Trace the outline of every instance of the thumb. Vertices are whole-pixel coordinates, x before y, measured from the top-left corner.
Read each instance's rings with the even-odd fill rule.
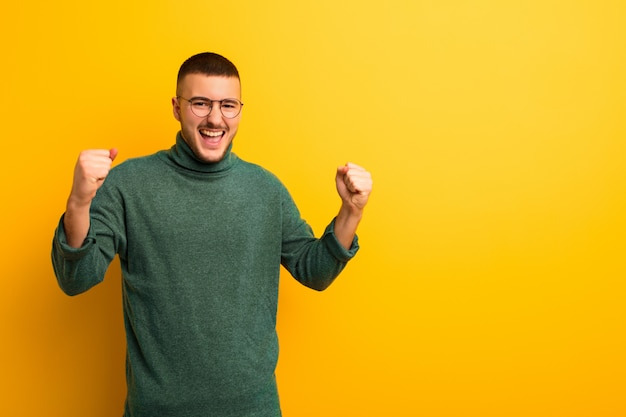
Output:
[[[111,148],[109,152],[109,157],[111,160],[112,161],[115,159],[118,153],[118,149],[116,148]]]

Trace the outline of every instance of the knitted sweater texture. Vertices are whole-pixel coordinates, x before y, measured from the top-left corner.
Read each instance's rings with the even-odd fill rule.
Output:
[[[92,203],[90,232],[82,247],[75,249],[67,245],[61,218],[53,240],[52,261],[60,287],[69,295],[82,293],[103,280],[106,270],[115,256],[119,256],[122,272],[123,305],[127,344],[127,396],[124,417],[275,417],[281,415],[274,373],[278,355],[278,342],[275,328],[278,297],[278,285],[281,263],[300,283],[317,290],[325,290],[358,250],[357,238],[348,252],[334,236],[332,221],[318,240],[301,216],[287,190],[275,176],[259,166],[243,161],[230,151],[219,163],[207,164],[197,160],[179,133],[174,147],[146,157],[131,159],[113,168]]]

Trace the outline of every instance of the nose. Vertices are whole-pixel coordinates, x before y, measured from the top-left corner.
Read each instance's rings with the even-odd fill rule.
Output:
[[[221,103],[217,102],[212,102],[211,104],[211,108],[210,112],[207,116],[207,120],[211,121],[212,120],[217,121],[221,121],[222,117],[221,108]]]

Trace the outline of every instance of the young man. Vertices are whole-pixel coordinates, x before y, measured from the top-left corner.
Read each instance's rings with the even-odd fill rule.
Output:
[[[176,95],[172,100],[174,116],[182,125],[174,146],[149,156],[129,160],[111,169],[118,150],[88,150],[81,153],[75,168],[72,190],[53,240],[52,261],[60,287],[69,295],[80,294],[102,281],[113,256],[119,255],[123,277],[124,318],[127,338],[127,396],[124,417],[214,417],[273,417],[281,415],[274,373],[278,354],[276,323],[279,272],[281,263],[300,283],[317,290],[326,289],[359,249],[355,233],[372,188],[370,173],[351,163],[337,169],[336,186],[342,202],[339,212],[319,239],[315,237],[280,180],[261,167],[241,160],[231,150],[241,117],[242,105],[239,75],[235,66],[223,56],[204,52],[187,59],[179,70]]]

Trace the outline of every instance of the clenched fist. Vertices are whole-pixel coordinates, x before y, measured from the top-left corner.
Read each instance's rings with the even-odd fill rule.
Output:
[[[82,151],[75,166],[73,182],[70,198],[75,204],[89,204],[94,197],[97,191],[103,183],[111,168],[112,163],[118,153],[117,149],[106,150],[102,149],[95,149]]]
[[[364,208],[368,201],[372,188],[373,182],[370,173],[362,167],[352,163],[348,163],[337,168],[336,180],[337,190],[344,204],[351,208],[361,210]]]

